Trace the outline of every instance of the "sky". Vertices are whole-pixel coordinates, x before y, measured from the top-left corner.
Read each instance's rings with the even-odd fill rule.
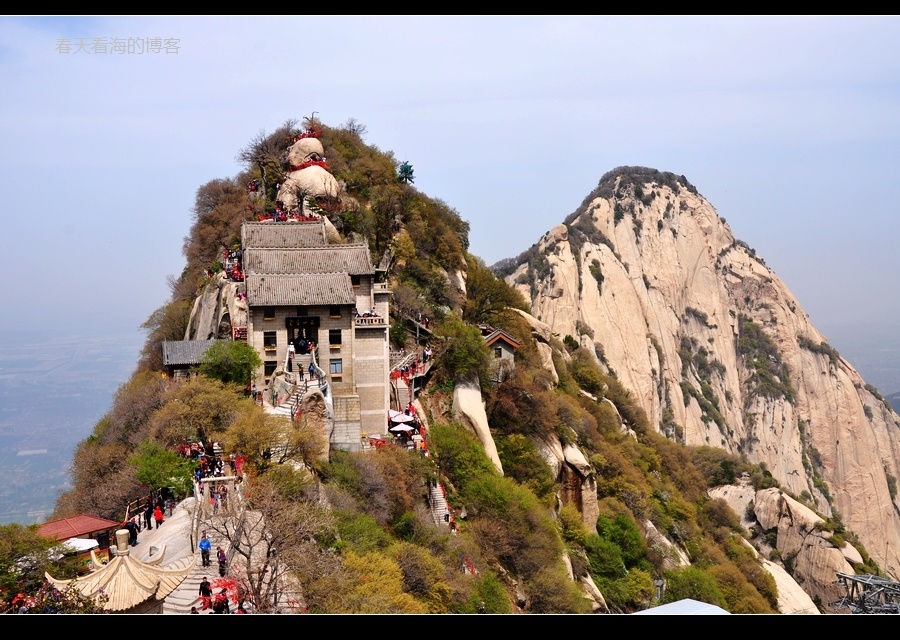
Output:
[[[520,253],[577,207],[607,171],[622,165],[641,165],[685,175],[782,279],[832,344],[887,394],[900,389],[900,340],[895,331],[900,303],[900,274],[895,243],[898,201],[892,190],[900,164],[900,17],[313,17],[0,17],[0,167],[8,192],[0,201],[6,262],[0,329],[69,336],[132,332],[169,297],[166,277],[180,274],[196,188],[210,180],[238,174],[237,152],[261,131],[271,132],[286,120],[314,115],[332,127],[353,118],[367,127],[366,141],[414,165],[416,188],[451,205],[471,224],[470,250],[488,263]]]

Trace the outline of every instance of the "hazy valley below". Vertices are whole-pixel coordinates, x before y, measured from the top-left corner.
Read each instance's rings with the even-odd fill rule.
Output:
[[[15,522],[26,524],[44,522],[51,514],[57,494],[69,486],[69,468],[75,446],[90,434],[97,420],[109,410],[115,390],[133,371],[144,335],[138,330],[86,337],[70,333],[51,334],[22,331],[5,331],[0,338],[0,524]]]

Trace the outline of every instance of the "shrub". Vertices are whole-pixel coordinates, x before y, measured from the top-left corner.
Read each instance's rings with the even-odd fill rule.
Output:
[[[727,604],[726,600],[714,578],[704,570],[694,565],[670,571],[665,574],[666,590],[661,603],[669,603],[688,598],[726,608]]]
[[[708,571],[715,581],[726,602],[725,606],[731,613],[740,614],[767,613],[775,613],[769,604],[747,580],[737,567],[728,564],[710,567]]]
[[[782,397],[789,401],[793,401],[794,393],[787,365],[782,361],[780,352],[772,339],[763,331],[762,327],[747,316],[742,314],[739,318],[739,329],[738,352],[744,359],[751,371],[751,375],[748,381],[751,391],[751,397],[757,395],[770,398]]]
[[[598,517],[597,528],[600,537],[615,544],[620,551],[622,560],[627,568],[632,568],[638,565],[645,558],[647,546],[638,526],[634,519],[625,515],[619,515],[614,518],[602,516]]]
[[[329,610],[336,613],[365,613],[374,614],[397,613],[428,613],[427,607],[410,594],[403,591],[403,573],[395,560],[376,553],[360,555],[350,552],[344,555],[343,566],[348,578],[345,584],[345,588],[333,593]]]
[[[454,612],[458,613],[471,614],[481,613],[488,614],[506,614],[511,612],[512,608],[507,594],[501,581],[493,571],[485,571],[478,576],[471,594],[468,599]]]
[[[224,383],[234,383],[242,385],[249,385],[253,372],[262,366],[262,360],[255,350],[248,343],[241,341],[222,340],[214,343],[205,353],[201,359],[200,370],[206,376],[220,381]]]
[[[827,342],[823,341],[817,344],[813,341],[805,336],[800,335],[798,339],[798,343],[800,347],[809,351],[826,356],[833,365],[837,366],[840,362],[840,356],[836,349],[830,346]]]
[[[444,582],[443,567],[439,559],[432,555],[430,551],[421,547],[406,543],[401,543],[390,549],[390,554],[395,557],[403,575],[403,590],[426,604],[429,613],[448,613],[450,605],[451,595],[449,586]]]
[[[590,272],[597,282],[598,292],[602,294],[602,286],[604,281],[604,277],[602,273],[601,266],[600,262],[594,258],[589,266],[589,270]]]
[[[585,548],[590,566],[592,575],[596,577],[621,578],[628,574],[620,548],[612,541],[595,534],[589,534],[585,542]]]
[[[457,381],[486,381],[490,360],[490,352],[478,328],[464,323],[458,316],[450,315],[435,330],[435,335],[444,339],[445,343],[443,350],[436,359],[439,367],[441,377]]]
[[[629,611],[644,609],[649,605],[654,595],[655,590],[652,575],[647,571],[640,569],[632,569],[624,576],[618,579],[600,578],[597,585],[601,590],[607,603],[617,608]]]
[[[382,528],[376,520],[368,515],[359,513],[337,512],[337,527],[340,538],[338,548],[349,548],[359,553],[365,553],[379,550],[390,543],[390,537]]]
[[[483,447],[476,437],[461,426],[454,424],[434,424],[430,433],[430,444],[435,461],[444,473],[451,478],[455,485],[461,489],[465,488],[469,482],[484,474],[497,474],[496,470],[484,451]]]
[[[525,589],[530,601],[530,612],[538,614],[584,613],[588,612],[588,605],[575,583],[570,580],[559,563],[544,567],[525,580]]]
[[[584,523],[581,514],[575,506],[569,504],[562,507],[559,512],[558,519],[561,527],[564,540],[576,543],[583,546],[589,533],[587,527]]]
[[[554,493],[555,481],[550,468],[531,439],[521,434],[513,434],[495,439],[499,455],[505,474],[531,489],[540,498],[545,498],[550,496]]]

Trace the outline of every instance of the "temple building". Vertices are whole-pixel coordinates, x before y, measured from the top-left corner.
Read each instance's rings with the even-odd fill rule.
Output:
[[[274,389],[275,377],[283,376],[287,382],[296,383],[302,371],[308,382],[308,364],[312,362],[327,398],[331,398],[333,423],[330,446],[351,450],[359,449],[361,433],[380,433],[384,429],[389,401],[389,358],[388,321],[390,292],[385,284],[376,282],[376,275],[367,244],[329,244],[324,219],[313,222],[247,222],[241,227],[243,262],[248,310],[247,339],[265,363],[253,382],[260,389]]]

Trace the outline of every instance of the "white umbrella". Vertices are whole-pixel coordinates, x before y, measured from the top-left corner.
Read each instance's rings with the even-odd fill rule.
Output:
[[[401,424],[390,428],[389,431],[396,432],[404,431],[406,432],[410,432],[414,430],[414,428],[410,426]]]
[[[415,418],[400,412],[389,410],[389,419],[391,422],[402,423],[406,423],[415,421]]]

